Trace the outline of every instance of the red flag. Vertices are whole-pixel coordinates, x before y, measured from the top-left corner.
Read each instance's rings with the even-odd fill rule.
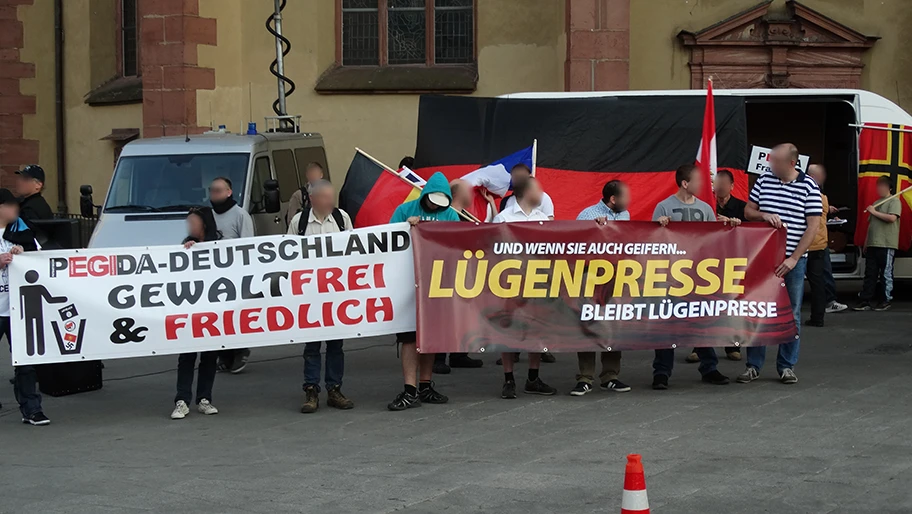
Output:
[[[697,156],[696,163],[705,173],[702,187],[697,197],[710,205],[715,213],[716,203],[712,187],[712,180],[716,173],[718,165],[717,156],[715,115],[712,81],[708,80],[708,86],[701,141]]]

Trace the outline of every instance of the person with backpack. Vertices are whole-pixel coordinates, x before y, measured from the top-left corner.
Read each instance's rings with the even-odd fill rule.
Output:
[[[286,223],[290,226],[292,220],[295,215],[300,212],[311,207],[310,195],[313,184],[318,181],[326,179],[324,168],[317,162],[309,162],[305,168],[305,184],[300,188],[294,192],[289,200],[288,208],[286,212]]]
[[[336,194],[331,183],[322,179],[310,183],[309,190],[310,206],[293,217],[289,226],[288,234],[293,235],[306,236],[336,233],[353,229],[351,217],[344,211],[335,206]],[[327,393],[327,405],[339,409],[346,410],[354,408],[354,403],[341,392],[344,365],[343,340],[338,340],[326,341],[325,370],[324,382]],[[300,410],[303,414],[317,412],[319,406],[320,381],[323,364],[321,357],[321,341],[306,343],[304,351],[304,399]]]

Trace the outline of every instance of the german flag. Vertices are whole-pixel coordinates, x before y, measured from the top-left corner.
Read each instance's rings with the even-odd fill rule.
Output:
[[[385,224],[388,223],[395,209],[401,204],[418,198],[421,191],[417,186],[411,184],[393,172],[389,171],[360,152],[356,152],[348,170],[344,184],[340,192],[340,207],[351,216],[355,228]]]
[[[677,191],[673,173],[681,164],[694,164],[694,149],[699,147],[702,136],[706,96],[659,96],[535,99],[424,96],[420,99],[415,171],[426,178],[436,171],[442,171],[450,181],[526,146],[534,139],[538,140],[536,176],[555,204],[555,219],[575,219],[579,212],[600,200],[602,187],[608,180],[621,179],[630,187],[632,195],[630,210],[633,219],[649,220],[657,203]],[[745,170],[749,154],[744,98],[715,96],[715,108],[718,169],[728,169],[735,177],[734,196],[747,200],[748,182]]]
[[[857,224],[854,236],[855,245],[860,247],[865,244],[868,228],[866,208],[876,202],[879,198],[876,191],[876,180],[882,176],[889,176],[894,186],[894,192],[901,191],[912,184],[912,133],[903,132],[911,128],[903,125],[867,123],[859,135],[859,156]],[[908,251],[912,243],[912,193],[901,194],[902,213],[900,217],[900,233],[899,250]]]

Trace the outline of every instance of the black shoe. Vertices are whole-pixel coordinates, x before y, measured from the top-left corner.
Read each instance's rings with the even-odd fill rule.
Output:
[[[730,383],[730,379],[726,376],[721,374],[718,370],[714,370],[702,376],[702,382],[715,385],[726,385]]]
[[[418,395],[411,395],[405,392],[401,392],[395,399],[394,401],[388,404],[388,409],[391,411],[400,411],[421,406],[421,402],[419,399]]]
[[[451,354],[449,358],[449,366],[452,368],[479,368],[483,366],[483,360],[472,358],[464,354]]]
[[[250,354],[250,349],[242,349],[235,352],[233,362],[229,370],[231,374],[238,374],[242,372],[246,367]]]
[[[501,398],[504,399],[517,399],[516,390],[516,385],[514,381],[506,381],[502,387],[502,391]]]
[[[669,376],[661,374],[656,374],[658,375],[654,375],[652,386],[653,390],[664,390],[668,389],[668,382]]]
[[[433,368],[433,374],[438,374],[443,375],[451,373],[451,367],[443,361],[434,361]]]
[[[591,385],[585,382],[578,382],[575,387],[568,393],[572,396],[583,396],[588,393],[592,391],[593,389]]]
[[[44,413],[40,411],[26,418],[22,418],[22,422],[25,424],[29,424],[35,426],[42,426],[49,425],[51,422]]]
[[[820,321],[812,320],[809,319],[804,322],[804,326],[819,327],[824,327],[824,321]]]
[[[546,363],[555,363],[556,359],[553,354],[552,354],[548,352],[542,352],[541,357],[541,362]]]
[[[613,379],[601,384],[601,388],[602,390],[618,392],[629,392],[631,389],[631,387],[616,379]]]
[[[891,303],[886,301],[876,304],[873,308],[874,311],[885,311],[890,309],[891,307]]]
[[[537,378],[533,381],[526,380],[524,391],[527,394],[533,394],[549,396],[557,394],[557,390],[554,388],[544,383],[540,378]]]
[[[418,397],[422,403],[435,404],[444,404],[448,402],[448,397],[440,393],[433,389],[434,382],[431,382],[427,388],[421,389],[419,390]]]
[[[869,301],[862,301],[862,302],[852,308],[855,311],[868,311],[872,310],[872,307]]]

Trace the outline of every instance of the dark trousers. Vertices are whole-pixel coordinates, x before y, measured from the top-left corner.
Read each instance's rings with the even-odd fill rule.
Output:
[[[451,358],[454,356],[460,357],[464,357],[468,355],[467,353],[452,353],[448,354],[444,353],[435,354],[435,363],[441,363],[445,364],[447,361],[447,354]]]
[[[178,359],[177,382],[177,391],[175,402],[182,400],[187,404],[191,404],[194,373],[197,358],[199,354],[199,367],[197,379],[197,388],[196,401],[197,405],[203,398],[212,402],[212,391],[216,374],[218,351],[209,352],[180,354]]]
[[[829,305],[837,300],[835,279],[832,270],[832,266],[829,247],[824,250],[824,276],[826,288],[826,304]]]
[[[655,355],[653,363],[654,375],[662,375],[671,376],[674,365],[674,357],[675,353],[674,349],[661,349],[655,351]],[[718,358],[713,348],[695,348],[694,350],[700,359],[699,371],[701,375],[705,375],[717,369],[718,362]]]
[[[326,341],[325,368],[325,385],[327,390],[341,386],[344,372],[343,340]],[[304,388],[314,387],[320,392],[321,367],[322,369],[321,348],[322,342],[312,342],[305,344],[304,352]]]
[[[895,250],[881,247],[867,247],[865,253],[865,272],[862,292],[860,297],[862,301],[873,302],[884,301],[888,302],[892,300],[893,282],[893,261]]]
[[[14,367],[14,381],[13,386],[15,399],[18,403],[22,417],[27,418],[34,414],[42,411],[41,402],[41,397],[37,387],[37,373],[34,366],[28,365]],[[11,352],[11,326],[10,317],[0,317],[0,336],[6,336]]]
[[[808,252],[806,276],[810,287],[811,312],[810,319],[811,323],[823,323],[827,304],[828,290],[826,276],[826,265],[828,260],[828,249],[822,249]]]

